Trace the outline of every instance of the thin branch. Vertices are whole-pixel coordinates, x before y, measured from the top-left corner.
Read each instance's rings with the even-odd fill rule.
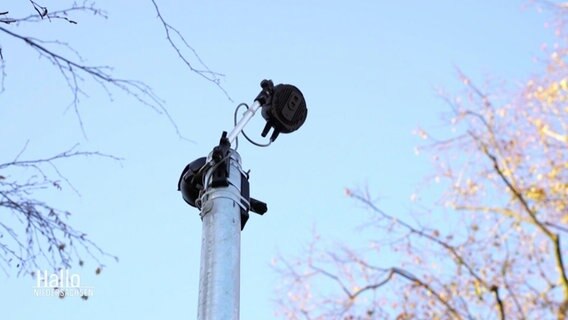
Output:
[[[394,269],[390,269],[385,278],[379,282],[371,284],[369,284],[352,293],[350,298],[354,300],[355,299],[360,295],[367,291],[374,290],[378,289],[386,284],[390,281],[391,281],[394,275]]]
[[[506,316],[503,302],[500,296],[499,291],[499,287],[497,286],[492,286],[490,289],[490,291],[494,293],[495,299],[497,303],[499,312],[500,320],[506,320]]]
[[[48,13],[48,9],[46,7],[39,5],[35,2],[33,0],[29,0],[29,1],[33,6],[34,10],[38,13],[38,15],[42,18],[46,17]]]
[[[108,253],[87,237],[85,233],[75,229],[65,221],[71,214],[34,198],[34,190],[52,188],[61,189],[60,182],[50,177],[54,174],[65,182],[76,192],[70,181],[64,176],[55,163],[64,159],[83,156],[93,156],[119,160],[119,158],[98,152],[84,152],[76,150],[77,145],[65,151],[53,156],[31,160],[19,160],[27,146],[27,142],[14,160],[0,165],[0,170],[9,174],[0,177],[0,207],[13,213],[22,228],[21,233],[0,221],[0,239],[7,240],[2,236],[7,233],[10,241],[0,241],[0,255],[7,266],[11,266],[12,260],[16,261],[20,273],[27,273],[38,267],[42,259],[55,269],[59,267],[69,267],[74,258],[80,259],[83,252],[101,265],[100,256],[113,257],[116,261],[118,258]],[[24,182],[10,180],[9,172],[19,168],[30,168],[36,171]],[[10,244],[19,250],[8,249]],[[82,252],[77,249],[81,248]]]
[[[189,70],[196,73],[214,84],[222,91],[229,101],[233,102],[232,98],[221,84],[221,79],[224,75],[210,70],[209,68],[202,60],[195,49],[191,46],[189,44],[181,33],[167,22],[163,17],[155,0],[151,0],[155,9],[158,18],[163,26],[167,40],[170,45]],[[193,65],[178,46],[172,37],[171,33],[180,39],[184,47],[190,50],[199,63],[205,69],[196,69]]]
[[[448,301],[441,296],[439,292],[438,292],[427,283],[419,279],[415,276],[410,273],[409,272],[399,268],[392,268],[391,270],[395,273],[412,282],[413,282],[423,288],[431,294],[441,303],[447,308],[454,317],[454,319],[462,319],[462,317],[456,309],[450,305]]]
[[[2,48],[0,45],[0,94],[4,92],[5,90],[5,81],[6,77],[5,62],[4,57],[2,52]]]
[[[84,133],[84,129],[78,108],[80,100],[79,95],[84,93],[79,85],[79,81],[85,81],[79,74],[82,73],[89,76],[107,91],[106,84],[110,85],[133,97],[139,102],[151,108],[160,114],[164,114],[175,129],[179,137],[183,138],[177,125],[163,104],[163,102],[153,91],[148,85],[140,81],[116,78],[109,72],[110,68],[106,66],[88,66],[70,59],[51,50],[46,47],[47,44],[54,44],[68,48],[67,44],[58,42],[48,42],[20,35],[0,26],[0,31],[22,41],[36,50],[41,56],[46,58],[60,71],[73,95],[73,100],[71,104],[75,111],[81,124],[81,128]]]
[[[473,270],[473,269],[465,260],[459,253],[455,247],[445,242],[430,234],[416,228],[402,220],[391,216],[386,213],[379,208],[369,199],[360,195],[355,193],[349,192],[348,196],[362,202],[367,206],[373,211],[380,214],[385,218],[399,224],[405,228],[412,233],[416,234],[429,240],[440,246],[448,251],[453,257],[458,264],[464,266],[473,277],[481,283],[489,290],[490,286],[479,274]]]
[[[519,202],[524,210],[528,215],[533,224],[547,236],[553,244],[554,250],[554,256],[556,263],[557,270],[559,273],[561,285],[562,285],[564,298],[559,309],[559,316],[568,314],[568,277],[565,268],[560,240],[560,235],[556,234],[549,230],[545,224],[537,218],[537,214],[529,205],[524,196],[512,183],[505,174],[501,168],[495,155],[491,154],[486,146],[482,144],[482,152],[491,160],[494,169],[507,188]]]
[[[327,271],[322,268],[318,267],[315,266],[310,263],[310,268],[319,273],[331,279],[338,284],[344,293],[351,299],[353,299],[353,295],[345,285],[339,277]]]

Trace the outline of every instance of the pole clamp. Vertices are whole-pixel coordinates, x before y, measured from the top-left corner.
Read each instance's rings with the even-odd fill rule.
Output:
[[[230,143],[227,137],[227,132],[223,132],[219,145],[214,148],[211,155],[211,161],[208,163],[205,157],[198,158],[186,166],[182,173],[178,182],[178,191],[181,191],[182,196],[186,203],[201,210],[200,215],[202,219],[211,209],[208,204],[213,198],[228,198],[236,201],[240,207],[241,225],[241,230],[244,228],[249,218],[249,211],[262,215],[267,212],[267,204],[256,199],[250,197],[249,175],[241,170],[239,165],[232,167],[239,170],[240,178],[240,186],[236,186],[240,191],[240,195],[229,190],[230,182],[231,158],[231,152]],[[209,181],[205,181],[205,172],[212,170]]]

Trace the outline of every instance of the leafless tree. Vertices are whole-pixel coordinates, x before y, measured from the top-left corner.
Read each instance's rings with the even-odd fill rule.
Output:
[[[26,147],[11,161],[0,165],[0,202],[0,209],[5,212],[4,217],[0,222],[0,267],[8,274],[8,268],[15,265],[20,273],[32,273],[36,270],[48,266],[53,269],[72,267],[71,263],[75,261],[82,266],[85,255],[97,262],[100,268],[103,264],[99,257],[104,256],[119,259],[104,251],[83,232],[77,230],[67,222],[67,218],[72,214],[68,211],[59,209],[42,200],[36,195],[37,191],[54,188],[59,190],[63,188],[62,184],[69,189],[75,190],[73,186],[60,171],[57,166],[58,162],[78,157],[103,157],[118,160],[118,158],[96,152],[87,152],[77,151],[75,147],[50,157],[42,159],[24,160],[20,158]]]
[[[342,245],[329,250],[317,236],[302,259],[281,258],[275,266],[285,279],[282,288],[284,298],[279,301],[281,315],[290,319],[566,319],[568,315],[568,281],[566,259],[568,228],[568,107],[568,59],[565,6],[553,5],[559,16],[556,23],[559,46],[550,51],[541,75],[532,77],[524,86],[510,90],[491,85],[481,88],[460,71],[458,76],[465,86],[464,93],[454,97],[441,95],[451,108],[446,121],[456,134],[444,139],[433,138],[427,131],[419,130],[419,135],[430,142],[420,150],[431,154],[436,168],[434,181],[445,189],[440,202],[453,216],[444,216],[443,209],[421,211],[411,215],[383,212],[366,190],[347,190],[347,196],[361,203],[373,213],[372,226],[377,234],[367,250],[358,250]],[[438,223],[449,218],[460,219],[456,224]]]
[[[12,160],[0,164],[0,214],[0,264],[0,269],[7,273],[15,266],[19,274],[30,274],[36,269],[49,266],[54,269],[70,267],[73,262],[82,265],[85,258],[95,260],[100,266],[104,257],[117,258],[109,254],[88,238],[86,234],[70,225],[67,219],[72,213],[52,206],[48,201],[42,201],[37,195],[38,191],[52,188],[76,191],[71,183],[58,168],[59,163],[82,157],[101,157],[119,161],[117,157],[96,152],[80,151],[77,146],[41,159],[22,159],[28,144]],[[0,5],[0,35],[18,40],[59,72],[63,86],[68,88],[72,97],[70,105],[75,112],[84,135],[85,131],[80,112],[80,99],[86,97],[89,86],[95,84],[103,88],[109,96],[115,90],[125,93],[140,103],[166,116],[177,130],[176,125],[159,96],[144,82],[118,77],[110,66],[86,64],[81,53],[63,39],[42,39],[23,34],[20,27],[27,24],[59,23],[68,24],[70,29],[88,15],[107,20],[108,14],[93,2],[69,2],[68,6],[61,9],[48,8],[37,1],[21,0],[29,4],[29,15],[18,17],[11,15],[9,3]],[[152,0],[146,4],[154,7],[159,27],[163,27],[167,43],[189,71],[213,83],[230,99],[221,84],[222,74],[210,70],[180,32],[168,23],[160,11],[157,1]],[[0,95],[5,91],[6,67],[13,49],[0,44]]]

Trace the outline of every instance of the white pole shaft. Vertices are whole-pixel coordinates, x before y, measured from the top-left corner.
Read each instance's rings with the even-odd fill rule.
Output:
[[[252,105],[252,106],[248,108],[241,119],[233,129],[228,135],[227,138],[231,144],[233,143],[236,138],[261,106],[259,102],[255,101]]]
[[[208,188],[202,197],[202,207],[201,211],[202,223],[202,238],[198,309],[198,320],[204,320],[239,320],[240,286],[240,235],[241,231],[240,208],[241,197],[240,192],[241,179],[240,156],[232,149],[231,156],[225,161],[230,161],[229,187]],[[212,169],[205,175],[205,187],[209,185]]]

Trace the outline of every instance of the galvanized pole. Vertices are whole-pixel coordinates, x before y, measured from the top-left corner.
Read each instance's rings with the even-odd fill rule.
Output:
[[[205,191],[201,198],[202,238],[198,309],[198,320],[225,320],[239,319],[240,281],[240,244],[241,222],[241,160],[237,152],[231,149],[228,158],[224,161],[229,161],[229,168],[228,186],[210,188],[209,186],[215,167],[209,169],[204,178]],[[212,152],[207,159],[211,162]]]
[[[261,107],[261,104],[257,101],[255,101],[251,107],[247,109],[242,118],[228,135],[227,138],[231,144],[232,143],[233,143],[236,138],[243,130],[246,125],[252,118],[255,114],[257,110]]]
[[[230,147],[258,109],[262,108],[262,115],[267,122],[261,136],[265,137],[270,129],[274,129],[269,142],[274,141],[280,133],[289,133],[297,130],[306,121],[307,109],[302,93],[292,85],[281,84],[274,86],[271,80],[262,80],[261,85],[262,90],[230,133],[223,132],[219,145],[213,149],[207,158],[201,157],[188,164],[182,173],[178,183],[178,188],[187,204],[200,209],[202,224],[202,240],[198,308],[198,320],[239,320],[240,282],[240,234],[249,216],[249,211],[262,215],[267,211],[267,204],[249,196],[248,174],[242,172],[240,155]],[[252,144],[257,144],[247,138]]]

